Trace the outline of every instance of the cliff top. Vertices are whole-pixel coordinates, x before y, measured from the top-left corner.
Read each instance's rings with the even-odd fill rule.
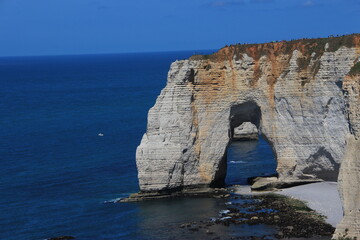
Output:
[[[238,44],[226,46],[215,53],[208,55],[195,55],[189,58],[192,60],[208,60],[217,62],[218,61],[230,60],[234,57],[241,60],[243,54],[245,53],[257,61],[263,55],[277,56],[287,54],[291,54],[295,49],[301,52],[305,58],[309,58],[314,51],[317,56],[321,56],[325,51],[326,44],[328,43],[327,52],[334,52],[343,46],[348,47],[360,46],[360,34],[351,34],[342,36],[324,38],[302,39],[287,41],[280,41],[256,44]]]

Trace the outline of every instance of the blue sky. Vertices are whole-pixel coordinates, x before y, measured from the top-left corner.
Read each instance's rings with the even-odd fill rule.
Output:
[[[360,0],[0,0],[0,56],[46,55],[136,52],[208,49],[217,49],[229,44],[241,42],[259,42],[308,37],[325,37],[332,34],[343,34],[360,32],[359,18],[360,14]]]

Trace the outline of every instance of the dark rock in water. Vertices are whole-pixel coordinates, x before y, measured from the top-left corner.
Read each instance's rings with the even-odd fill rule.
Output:
[[[199,231],[199,227],[197,226],[193,226],[188,229],[191,231]]]
[[[120,199],[120,200],[116,202],[136,202],[149,200],[164,199],[168,198],[187,197],[207,197],[222,198],[226,198],[230,197],[230,194],[229,194],[227,189],[223,188],[190,188],[188,189],[182,189],[178,191],[162,192],[142,192],[131,194],[129,197]]]
[[[60,237],[56,237],[47,239],[48,240],[68,240],[75,239],[75,237],[71,236],[58,236]]]
[[[209,230],[206,230],[206,234],[211,235],[215,233]]]
[[[209,223],[224,226],[247,224],[248,225],[257,225],[262,224],[276,227],[278,233],[273,233],[272,235],[247,237],[242,238],[240,237],[234,239],[270,239],[279,238],[283,239],[294,238],[300,238],[325,239],[322,237],[330,237],[334,232],[335,228],[325,222],[323,217],[319,215],[311,209],[306,206],[302,201],[274,194],[265,194],[267,195],[252,196],[248,198],[244,196],[240,197],[246,200],[244,203],[234,204],[236,207],[230,207],[220,212],[220,217],[207,222],[193,222],[188,229],[191,231],[203,231],[204,236],[214,229],[207,229]],[[218,233],[215,230],[214,234]]]

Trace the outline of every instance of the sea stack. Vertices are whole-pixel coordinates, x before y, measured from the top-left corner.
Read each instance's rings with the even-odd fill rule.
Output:
[[[360,110],[359,86],[360,82],[360,35],[353,35],[320,39],[307,39],[259,44],[236,45],[225,47],[211,55],[195,55],[188,60],[176,61],[171,65],[166,86],[149,112],[147,129],[137,150],[136,159],[141,192],[175,191],[187,188],[214,187],[223,186],[226,173],[226,151],[232,139],[232,130],[246,121],[255,125],[272,146],[276,157],[278,178],[278,182],[315,181],[320,180],[337,181],[339,173],[340,191],[344,204],[345,216],[336,233],[339,236],[345,235],[351,237],[360,236],[360,161],[359,156],[360,150]]]

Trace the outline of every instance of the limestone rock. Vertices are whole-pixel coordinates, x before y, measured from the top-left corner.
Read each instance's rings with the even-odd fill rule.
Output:
[[[234,129],[233,140],[257,140],[258,138],[258,134],[259,134],[256,126],[250,122],[244,122],[239,126],[235,128]]]
[[[260,190],[267,189],[271,188],[272,184],[277,182],[278,181],[277,177],[262,177],[264,178],[259,178],[255,180],[251,187],[252,190]]]
[[[360,59],[360,35],[350,35],[344,37],[324,39],[311,39],[288,42],[229,46],[212,55],[206,56],[195,56],[188,60],[176,61],[171,65],[166,86],[149,112],[147,130],[136,152],[139,183],[142,192],[181,190],[185,188],[223,186],[226,173],[226,151],[231,139],[231,130],[245,122],[251,122],[256,125],[271,145],[276,156],[279,181],[293,181],[304,180],[311,181],[324,180],[337,181],[340,163],[344,159],[340,177],[341,190],[344,201],[345,216],[343,227],[351,221],[350,232],[354,235],[359,233],[359,221],[358,214],[360,194],[359,158],[357,140],[359,136],[359,87],[357,78],[348,79],[349,72]]]
[[[353,76],[347,76],[344,81],[343,87],[348,108],[347,109],[347,113],[349,120],[349,125],[351,132],[346,138],[347,144],[345,150],[345,155],[341,166],[339,178],[340,193],[343,203],[344,217],[341,223],[337,227],[334,237],[338,238],[342,237],[343,239],[347,238],[352,239],[355,237],[359,240],[360,236],[360,162],[360,98],[359,100],[360,92],[360,74]]]

